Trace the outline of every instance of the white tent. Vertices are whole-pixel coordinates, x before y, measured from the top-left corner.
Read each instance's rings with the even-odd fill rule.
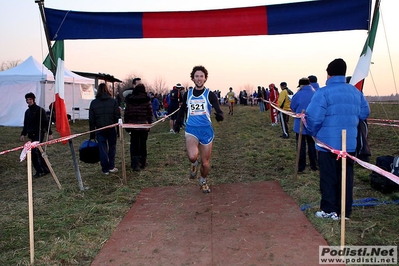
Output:
[[[25,112],[27,108],[24,96],[29,92],[33,92],[36,96],[36,103],[41,106],[46,110],[49,110],[49,104],[55,100],[55,94],[54,75],[44,65],[40,63],[31,56],[22,63],[10,69],[0,72],[0,125],[7,126],[22,126]],[[80,76],[68,70],[65,70],[64,78],[65,86],[65,101],[67,113],[71,115],[73,119],[88,119],[88,108],[92,99],[94,98],[94,80]]]

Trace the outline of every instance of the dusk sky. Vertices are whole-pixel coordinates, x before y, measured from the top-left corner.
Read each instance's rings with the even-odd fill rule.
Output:
[[[329,62],[336,58],[342,58],[347,62],[348,68],[347,75],[352,75],[368,33],[364,30],[353,31],[265,36],[220,37],[214,38],[89,40],[65,40],[65,66],[72,71],[106,73],[123,80],[129,76],[139,76],[148,84],[153,84],[156,79],[163,79],[169,88],[178,83],[191,84],[189,75],[193,66],[202,64],[209,70],[209,77],[206,86],[213,90],[221,90],[224,95],[229,87],[233,87],[235,92],[244,89],[254,90],[258,85],[266,87],[271,83],[278,84],[283,81],[287,82],[289,87],[295,91],[299,78],[313,74],[317,76],[322,87],[326,82],[326,68]],[[0,11],[1,22],[0,27],[1,43],[0,63],[10,61],[25,60],[31,55],[41,63],[48,53],[38,5],[32,0],[13,0],[7,2]],[[398,77],[399,65],[399,37],[394,27],[399,25],[398,16],[399,0],[382,0],[380,22],[375,43],[370,75],[366,81],[364,91],[365,95],[388,95],[397,93],[393,71]],[[79,11],[168,11],[203,10],[266,5],[299,1],[243,0],[164,1],[156,0],[141,1],[129,0],[108,1],[98,0],[71,0],[65,1],[47,0],[43,3],[49,8]]]

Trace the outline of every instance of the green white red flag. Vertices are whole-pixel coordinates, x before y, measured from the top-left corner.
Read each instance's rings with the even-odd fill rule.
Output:
[[[360,57],[354,72],[351,78],[350,83],[351,84],[361,91],[363,91],[364,80],[368,76],[371,60],[377,29],[379,20],[379,12],[380,0],[377,0],[374,11],[372,21],[371,27],[368,33],[368,36],[364,46]]]
[[[68,120],[66,111],[64,91],[64,61],[58,58],[56,75],[55,88],[55,102],[54,106],[56,117],[56,128],[60,135],[62,137],[71,135],[70,125]]]

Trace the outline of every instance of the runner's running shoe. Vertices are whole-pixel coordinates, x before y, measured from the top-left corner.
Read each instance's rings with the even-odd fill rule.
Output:
[[[201,177],[200,178],[200,189],[201,189],[203,193],[209,193],[211,192],[210,188],[207,183],[205,178]]]

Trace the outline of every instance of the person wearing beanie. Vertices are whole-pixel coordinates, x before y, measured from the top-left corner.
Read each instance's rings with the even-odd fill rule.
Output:
[[[315,143],[312,136],[308,134],[305,125],[302,128],[302,136],[300,145],[298,167],[298,172],[301,173],[305,171],[306,167],[306,145],[308,152],[309,162],[311,170],[316,171],[317,169],[317,163]],[[293,96],[290,106],[292,111],[297,114],[301,114],[304,109],[305,111],[309,104],[315,92],[311,85],[309,78],[301,78],[298,83],[298,90]],[[300,125],[301,119],[295,117],[293,129],[296,134],[296,145],[298,150],[300,129]]]
[[[320,87],[318,82],[317,81],[317,77],[313,75],[309,75],[311,76],[308,76],[309,82],[310,80],[310,85],[312,86],[315,91],[317,91]]]
[[[141,78],[137,77],[133,79],[132,83],[132,87],[126,90],[122,93],[123,97],[125,98],[132,94],[135,87],[136,86],[140,84],[142,84]]]
[[[281,91],[278,98],[279,107],[285,111],[291,112],[290,104],[291,102],[291,97],[289,96],[293,95],[292,91],[287,87],[287,83],[285,82],[281,82],[280,85]],[[288,127],[289,115],[285,113],[280,111],[279,114],[279,119],[281,124],[282,132],[283,134],[279,137],[284,138],[289,138],[289,131]]]
[[[49,127],[49,122],[45,110],[41,107],[37,105],[35,101],[36,97],[35,97],[34,93],[30,92],[25,95],[26,103],[28,104],[28,108],[25,113],[24,118],[23,127],[20,138],[21,141],[25,141],[26,136],[32,141],[30,142],[38,141],[39,143],[44,141],[44,136],[48,129],[48,139],[53,140],[52,131]],[[36,172],[33,177],[38,178],[50,173],[49,169],[41,154],[40,150],[37,148],[32,148],[32,163],[34,168]]]
[[[334,60],[327,65],[327,77],[326,86],[316,91],[311,100],[305,114],[307,124],[306,129],[308,133],[319,141],[338,151],[342,151],[342,130],[346,130],[346,150],[350,155],[355,155],[357,143],[357,131],[359,120],[364,120],[369,116],[370,112],[369,105],[362,93],[352,85],[346,83],[345,75],[347,67],[345,61],[340,58]],[[320,187],[321,195],[320,210],[315,213],[316,217],[336,220],[340,219],[339,215],[341,211],[341,159],[331,151],[317,145],[320,180]],[[349,218],[352,212],[353,194],[353,160],[347,158],[346,173],[346,191],[345,218]]]

